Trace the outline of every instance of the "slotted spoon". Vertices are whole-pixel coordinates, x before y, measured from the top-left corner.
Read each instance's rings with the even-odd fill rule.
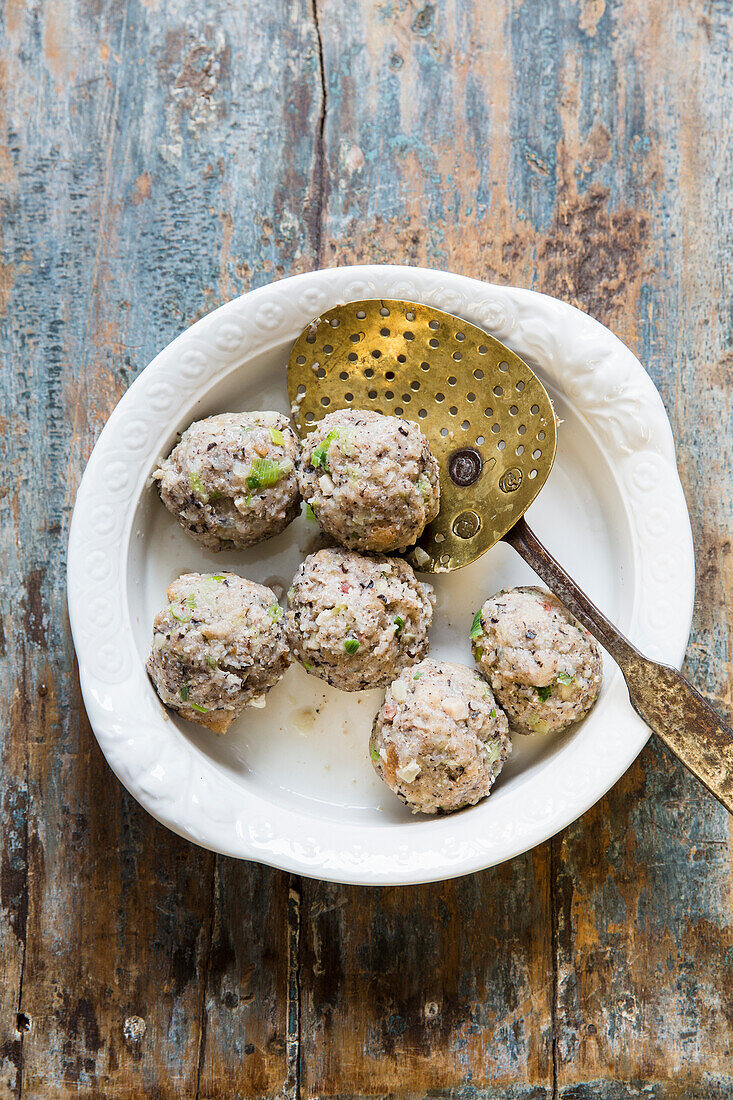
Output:
[[[296,340],[288,360],[287,379],[294,420],[301,437],[328,413],[342,408],[369,409],[417,421],[429,441],[441,472],[441,512],[407,556],[418,569],[427,572],[448,572],[471,563],[502,539],[513,547],[617,662],[626,681],[632,706],[654,733],[717,798],[733,813],[733,731],[677,669],[646,659],[599,610],[542,545],[525,522],[524,513],[545,484],[556,458],[556,421],[550,398],[538,378],[523,360],[489,334],[455,316],[423,305],[399,300],[369,299],[338,306],[316,318]]]

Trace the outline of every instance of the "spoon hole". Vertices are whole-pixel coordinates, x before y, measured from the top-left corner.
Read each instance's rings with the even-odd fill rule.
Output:
[[[401,396],[403,397],[402,398],[403,402],[408,403],[410,402],[412,398],[411,394],[407,393],[406,393]]]
[[[377,395],[377,391],[375,390],[370,390],[369,392],[368,390],[368,395],[369,399],[373,400],[376,399]]]
[[[434,349],[439,347],[439,343],[437,339],[433,338],[431,338],[429,342],[429,345]]]
[[[493,409],[491,408],[486,408],[484,411],[484,415],[488,418],[492,417],[493,415]]]
[[[328,397],[324,397],[322,398],[321,399],[321,405],[324,407],[328,407],[329,404],[330,406],[330,398]]]
[[[340,380],[344,381],[348,380],[348,373],[344,371],[342,371],[339,376]]]
[[[461,341],[465,340],[465,334],[462,332],[457,332],[455,335],[456,340]]]
[[[374,359],[378,359],[380,358],[382,353],[377,349],[373,349],[371,353],[371,354]]]
[[[506,445],[505,441],[501,439],[497,445],[497,449],[501,450],[505,449]]]
[[[420,363],[420,367],[423,371],[427,372],[429,369],[429,363],[428,363],[424,361]]]
[[[330,319],[330,323],[331,327],[336,328],[339,326],[340,322],[341,321],[337,318],[335,317]]]
[[[323,348],[324,353],[329,354],[333,353],[333,346],[329,344],[325,344]]]
[[[395,411],[395,415],[400,416],[402,415],[404,411],[402,407],[396,407],[394,411]]]
[[[352,352],[347,355],[349,356],[348,357],[349,361],[353,362],[357,361],[358,357],[357,353],[353,352]]]
[[[385,378],[388,382],[389,381],[393,380],[395,377],[395,373],[392,371],[388,371],[386,372],[385,373]]]
[[[313,422],[314,420],[314,414],[311,412],[307,412],[305,418],[305,420],[309,423]]]
[[[440,435],[445,438],[448,434],[448,429],[444,427],[440,429]]]
[[[347,392],[344,396],[346,401],[349,402],[353,401],[354,396],[352,392]]]
[[[406,363],[406,356],[400,353],[397,357],[397,361],[402,364]]]
[[[373,368],[366,368],[364,372],[366,378],[371,378],[374,376],[374,372]]]
[[[306,361],[306,357],[301,355],[297,357],[296,362],[299,365],[304,365]]]
[[[414,311],[411,310],[406,312],[405,317],[407,318],[405,319],[412,323],[415,319],[415,315]]]
[[[392,400],[394,397],[394,392],[391,390],[387,390],[385,393],[385,398],[388,400]]]
[[[525,382],[520,380],[516,383],[516,387],[515,387],[518,392],[522,392],[525,388]]]
[[[503,388],[498,385],[493,388],[493,393],[497,396],[502,396],[503,394]]]
[[[467,400],[470,402],[474,402],[476,399],[476,394],[470,391],[467,395]]]
[[[541,457],[542,453],[540,449],[537,449],[532,452],[532,459],[537,460]]]
[[[499,370],[504,373],[506,373],[509,369],[509,364],[504,361],[502,361],[499,365]]]
[[[423,419],[427,416],[427,410],[423,408],[421,408],[418,412],[418,416]]]
[[[415,391],[419,390],[420,389],[420,385],[419,381],[412,381],[410,384],[411,389]]]
[[[464,430],[468,430],[470,426],[470,422],[468,420],[464,420],[461,425],[462,429]]]
[[[485,441],[485,437],[483,435],[479,435],[476,440],[478,446],[482,445]]]
[[[475,378],[478,380],[482,380],[484,377],[484,373],[481,369],[476,369],[473,373]]]
[[[363,310],[358,310],[356,313],[356,317],[359,319],[364,319],[366,316],[366,312]]]
[[[532,469],[529,473],[529,478],[532,480],[536,478],[537,476],[537,471],[536,469]]]
[[[445,399],[445,395],[441,392],[437,392],[435,396],[437,402],[441,402]]]
[[[530,411],[532,415],[536,415],[539,411],[539,406],[535,404],[531,406]]]
[[[429,321],[429,327],[433,330],[437,330],[439,327],[439,323],[437,320],[433,319],[434,320]]]
[[[415,339],[414,334],[413,332],[409,331],[405,331],[404,335],[404,339],[410,341],[414,340]]]
[[[459,351],[455,351],[452,356],[455,361],[459,361],[462,360],[462,353]]]
[[[390,335],[390,331],[388,328],[384,327],[380,330],[380,334],[385,337],[391,336]]]
[[[301,396],[305,394],[306,390],[306,386],[302,384],[298,386],[297,392],[298,396]]]
[[[546,437],[546,433],[544,431],[540,431],[537,435],[537,439],[540,441],[544,441]]]
[[[526,433],[526,427],[524,424],[520,424],[518,428],[518,434],[522,435]]]
[[[510,414],[510,415],[514,416],[518,414],[518,408],[516,405],[512,405],[509,410]]]
[[[455,376],[449,376],[448,381],[449,385],[453,386],[455,385],[457,380]]]
[[[516,447],[515,452],[518,455],[516,456],[520,456],[524,453],[525,449],[523,444],[520,444]]]
[[[487,346],[482,344],[478,346],[478,350],[479,354],[487,354],[488,350]]]
[[[457,415],[458,410],[456,406],[450,406],[449,411],[450,415],[454,416]]]
[[[383,306],[380,309],[380,315],[384,317],[386,317],[390,315],[390,311],[387,307]]]
[[[500,432],[500,428],[499,424],[495,423],[494,425],[493,423],[491,430],[493,434],[497,434]]]

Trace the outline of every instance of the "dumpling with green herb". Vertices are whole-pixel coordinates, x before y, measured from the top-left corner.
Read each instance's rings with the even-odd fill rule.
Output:
[[[428,658],[403,672],[388,688],[385,700],[374,720],[370,742],[370,756],[376,772],[392,791],[415,812],[427,814],[448,813],[477,803],[488,795],[512,748],[506,717],[498,705],[486,680],[474,670],[463,665]]]
[[[218,414],[191,424],[169,456],[154,472],[163,503],[190,535],[209,550],[244,549],[282,532],[300,512],[300,500],[296,471],[299,443],[285,416],[268,411]]]
[[[488,599],[476,614],[471,630],[471,644],[477,665],[489,680],[497,700],[507,714],[511,728],[517,733],[560,733],[585,716],[596,702],[602,684],[602,654],[597,642],[553,594],[539,587],[527,586],[503,591]]]
[[[293,655],[308,672],[343,690],[350,691],[386,686],[405,668],[423,658],[429,649],[428,631],[433,615],[434,594],[431,585],[419,581],[408,562],[382,555],[366,555],[340,548],[326,548],[309,555],[300,566],[288,594],[286,628]]]
[[[412,546],[439,511],[439,470],[427,439],[414,422],[368,410],[346,409],[327,414],[303,441],[299,469],[300,490],[324,531],[344,546],[354,550],[388,552]]]
[[[247,707],[264,707],[266,694],[281,678],[289,666],[290,657],[283,626],[283,612],[272,590],[232,573],[212,574],[189,573],[179,576],[167,589],[168,606],[154,617],[153,643],[146,667],[160,699],[183,717],[222,734]]]

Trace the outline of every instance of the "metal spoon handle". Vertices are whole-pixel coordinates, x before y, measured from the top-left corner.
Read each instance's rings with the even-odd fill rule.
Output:
[[[524,519],[520,519],[504,538],[536,572],[561,601],[598,640],[615,660],[624,675],[632,705],[641,718],[662,741],[729,811],[733,814],[733,730],[679,671],[646,658],[630,643],[592,602],[538,540]]]

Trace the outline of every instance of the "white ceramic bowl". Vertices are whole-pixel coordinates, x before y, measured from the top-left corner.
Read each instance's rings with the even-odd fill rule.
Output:
[[[96,444],[79,489],[71,528],[67,594],[83,694],[93,730],[111,767],[136,799],[170,829],[212,850],[317,877],[363,884],[405,884],[460,875],[501,862],[545,840],[588,809],[627,770],[649,734],[631,708],[620,672],[608,658],[600,700],[587,720],[561,738],[515,738],[515,750],[489,800],[453,816],[432,819],[412,816],[375,777],[368,756],[368,734],[381,692],[340,693],[294,667],[268,697],[266,710],[246,712],[222,738],[179,719],[160,704],[144,670],[153,616],[164,603],[166,585],[182,571],[231,569],[259,581],[287,585],[316,531],[303,517],[284,534],[245,553],[209,554],[187,538],[160,502],[149,476],[160,456],[168,453],[176,433],[195,419],[223,410],[286,408],[285,366],[290,346],[307,321],[336,303],[368,297],[402,298],[431,304],[485,328],[527,360],[549,388],[560,420],[557,464],[528,517],[540,538],[603,609],[646,654],[680,667],[688,637],[695,589],[690,522],[676,468],[672,434],[660,398],[641,364],[611,332],[573,307],[534,292],[490,285],[453,274],[405,267],[369,266],[316,271],[274,283],[229,303],[193,325],[155,358],[120,401]],[[433,578],[439,599],[431,635],[433,655],[471,663],[468,635],[472,614],[488,593],[536,579],[511,549],[502,544],[459,573]]]

